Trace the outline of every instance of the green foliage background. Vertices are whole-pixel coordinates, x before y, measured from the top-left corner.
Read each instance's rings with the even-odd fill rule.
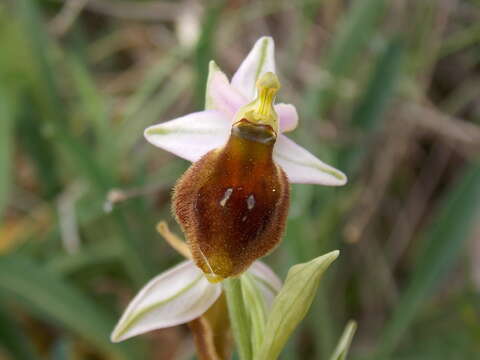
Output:
[[[202,108],[209,59],[214,59],[230,76],[256,39],[264,34],[275,37],[278,71],[283,85],[280,99],[297,105],[301,124],[292,137],[327,162],[346,172],[351,181],[342,189],[294,184],[287,232],[281,246],[265,260],[283,277],[290,266],[338,248],[342,255],[328,273],[308,317],[284,351],[282,359],[327,359],[347,320],[354,317],[360,323],[352,345],[350,359],[480,359],[480,2],[476,0],[351,0],[247,1],[5,0],[0,5],[0,359],[194,359],[193,343],[185,327],[166,329],[120,344],[110,344],[109,332],[128,301],[147,279],[181,260],[155,232],[155,224],[163,218],[175,226],[170,211],[170,189],[189,164],[147,144],[142,135],[144,127]]]

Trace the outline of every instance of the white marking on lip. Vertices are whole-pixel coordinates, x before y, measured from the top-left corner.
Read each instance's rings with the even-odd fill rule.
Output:
[[[247,199],[247,206],[248,210],[252,210],[254,208],[255,204],[255,198],[253,194],[251,194]]]
[[[221,201],[220,200],[220,204],[223,208],[224,207],[229,199],[233,192],[233,188],[228,188],[225,192]]]

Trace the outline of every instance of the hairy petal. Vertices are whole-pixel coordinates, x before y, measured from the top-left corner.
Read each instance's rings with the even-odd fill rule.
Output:
[[[277,140],[274,150],[274,158],[277,164],[281,166],[286,173],[290,183],[304,183],[317,184],[331,186],[340,186],[345,184],[347,180],[346,176],[340,171],[324,163],[308,151],[291,140],[284,135],[280,135]]]
[[[255,282],[262,294],[267,308],[268,310],[272,304],[275,297],[280,290],[282,286],[282,282],[274,272],[264,263],[260,261],[255,261],[252,265],[247,271],[253,278]]]
[[[209,67],[209,72],[206,90],[206,99],[205,106],[207,110],[217,110],[223,112],[228,119],[232,120],[235,114],[239,108],[247,103],[247,100],[239,91],[232,87],[227,77],[219,68],[214,61],[211,61]]]
[[[255,87],[257,79],[266,72],[271,72],[275,73],[274,46],[274,40],[270,37],[262,37],[257,41],[232,78],[232,85],[239,91],[249,100],[253,100],[257,88]]]
[[[274,106],[276,112],[277,112],[279,119],[279,124],[280,132],[286,132],[294,130],[298,124],[298,114],[296,109],[294,105],[289,104],[279,103]]]
[[[228,139],[230,131],[230,121],[222,112],[214,110],[209,110],[189,114],[167,122],[151,126],[145,130],[144,135],[147,140],[154,145],[192,162],[196,161],[209,151],[224,145]]]
[[[136,296],[129,305],[119,321],[111,335],[111,341],[116,342],[153,330],[177,325],[188,322],[200,316],[208,310],[221,294],[221,285],[209,283],[201,271],[196,267],[192,261],[185,261],[166,272],[152,279]]]

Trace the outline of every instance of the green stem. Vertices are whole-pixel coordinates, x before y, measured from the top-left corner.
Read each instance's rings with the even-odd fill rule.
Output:
[[[250,336],[250,329],[249,318],[244,304],[240,279],[238,278],[232,278],[224,281],[223,284],[225,292],[228,308],[231,325],[233,333],[240,357],[243,360],[252,360],[252,346]]]

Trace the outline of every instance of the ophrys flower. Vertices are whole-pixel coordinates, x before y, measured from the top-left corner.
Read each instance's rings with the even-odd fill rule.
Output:
[[[282,134],[295,128],[299,118],[294,105],[274,103],[280,84],[275,74],[274,45],[272,38],[265,37],[258,40],[229,83],[224,73],[211,61],[206,94],[206,110],[190,114],[146,129],[145,136],[151,143],[186,159],[194,162],[177,184],[175,188],[173,203],[176,216],[186,234],[195,262],[213,282],[243,272],[257,259],[265,255],[277,245],[282,235],[288,210],[289,194],[289,183],[308,183],[337,186],[345,184],[346,178],[344,174],[323,162]]]

